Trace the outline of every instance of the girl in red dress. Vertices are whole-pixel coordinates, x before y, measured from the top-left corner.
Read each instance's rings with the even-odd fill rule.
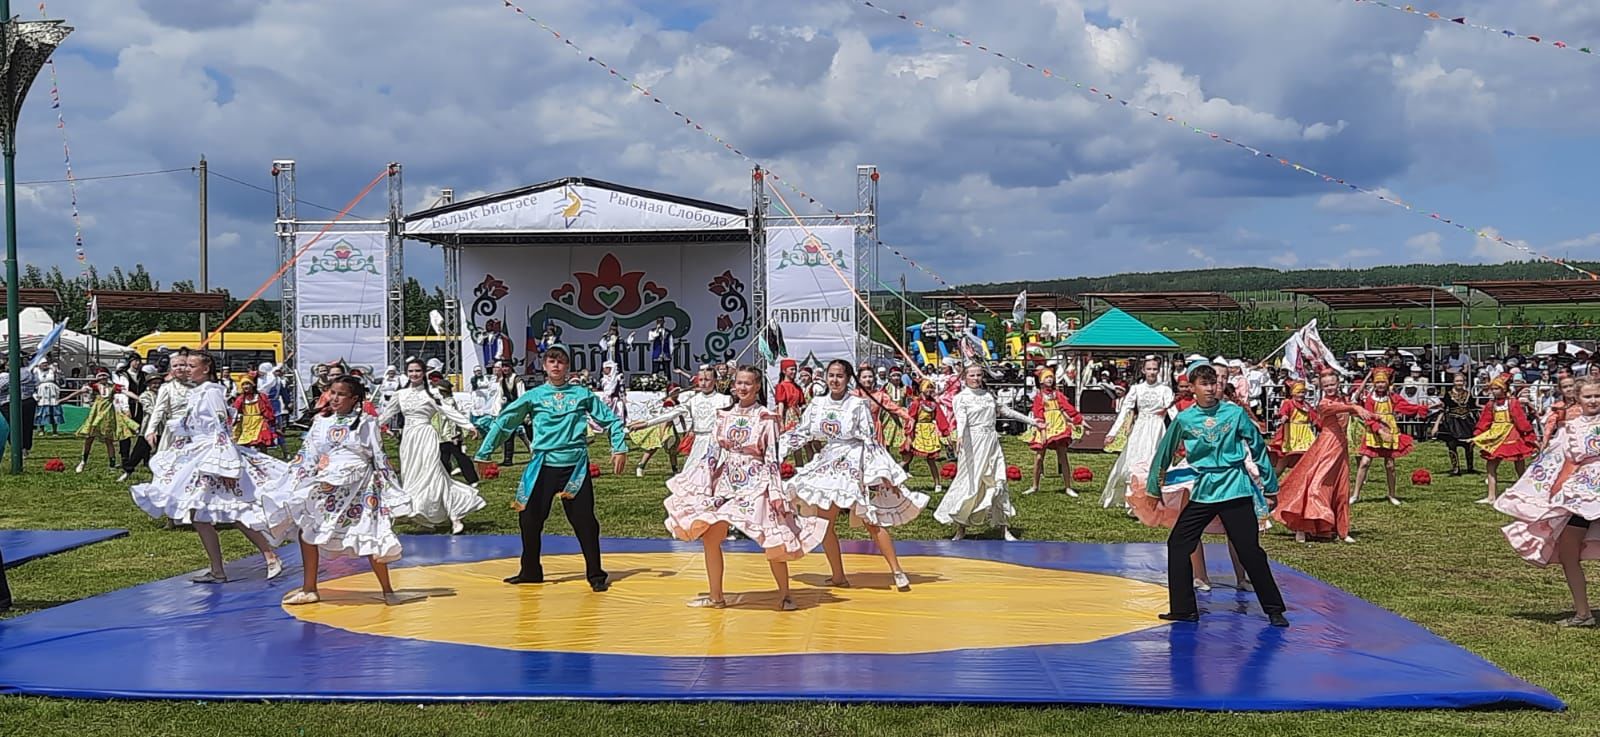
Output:
[[[1426,413],[1426,408],[1411,403],[1391,391],[1392,370],[1381,366],[1371,371],[1370,391],[1363,400],[1363,408],[1376,417],[1368,423],[1368,431],[1360,449],[1360,458],[1351,504],[1357,500],[1366,480],[1369,467],[1374,458],[1382,458],[1386,474],[1388,501],[1397,507],[1401,503],[1396,494],[1396,469],[1395,460],[1410,453],[1414,442],[1410,436],[1399,432],[1397,416],[1420,416]],[[1380,427],[1387,430],[1386,434],[1378,433]]]
[[[1519,477],[1526,471],[1526,462],[1536,451],[1536,441],[1531,422],[1527,418],[1519,402],[1509,397],[1510,377],[1504,373],[1490,381],[1490,400],[1482,409],[1472,441],[1479,449],[1481,457],[1486,461],[1486,474],[1487,496],[1477,503],[1493,504],[1497,495],[1497,470],[1502,461],[1511,460]]]
[[[1043,423],[1043,429],[1036,429],[1031,434],[1029,445],[1035,454],[1033,473],[1036,482],[1022,494],[1027,495],[1037,491],[1042,482],[1044,459],[1048,451],[1053,449],[1063,478],[1064,491],[1068,496],[1076,497],[1077,493],[1071,487],[1071,467],[1068,457],[1068,449],[1084,421],[1082,415],[1069,400],[1065,393],[1056,388],[1054,372],[1049,369],[1042,369],[1039,374],[1039,389],[1035,395],[1031,411],[1032,416]]]
[[[798,364],[794,359],[786,358],[780,361],[780,372],[779,377],[773,389],[773,397],[779,417],[779,427],[781,432],[786,432],[794,428],[798,423],[809,397],[808,388],[803,389],[797,381]],[[806,449],[798,449],[796,453],[796,461],[802,463],[810,457]]]
[[[1347,402],[1339,391],[1340,376],[1328,370],[1318,377],[1320,400],[1314,405],[1306,405],[1309,422],[1318,429],[1314,442],[1300,457],[1298,462],[1281,478],[1277,505],[1272,516],[1295,533],[1296,542],[1305,542],[1308,536],[1325,537],[1354,542],[1350,536],[1349,509],[1350,495],[1347,424],[1353,415],[1377,427],[1380,441],[1390,432],[1372,412]]]

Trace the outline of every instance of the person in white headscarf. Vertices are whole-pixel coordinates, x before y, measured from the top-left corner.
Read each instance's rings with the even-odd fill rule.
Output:
[[[380,403],[387,404],[404,384],[402,378],[394,365],[387,365],[384,374],[379,383],[380,397]]]
[[[614,361],[607,360],[603,364],[599,395],[606,406],[623,422],[627,423],[627,410],[626,401],[627,387],[625,378]]]

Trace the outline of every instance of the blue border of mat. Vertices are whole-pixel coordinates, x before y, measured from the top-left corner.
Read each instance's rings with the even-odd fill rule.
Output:
[[[1269,627],[1252,597],[1220,586],[1200,599],[1205,615],[1199,624],[1172,624],[1090,643],[900,655],[801,655],[713,658],[684,658],[520,651],[365,635],[293,619],[277,603],[298,577],[293,569],[275,583],[262,580],[260,558],[235,563],[231,575],[246,578],[223,586],[195,586],[178,576],[0,622],[0,692],[86,698],[464,701],[468,700],[573,699],[617,701],[771,701],[1060,703],[1213,710],[1277,710],[1467,708],[1494,705],[1563,709],[1560,699],[1394,614],[1292,569],[1275,567],[1296,625],[1286,631]],[[1165,551],[1163,545],[898,541],[901,555],[948,555],[1164,582]],[[512,557],[521,549],[514,536],[406,536],[404,566]],[[699,547],[663,540],[607,539],[603,549],[616,552],[695,551]],[[545,543],[546,554],[578,553],[572,538],[550,536]],[[323,573],[334,576],[364,571],[360,561],[339,560]],[[866,542],[847,541],[847,552],[871,553]],[[1212,559],[1227,559],[1220,546]]]
[[[128,529],[39,530],[0,530],[0,552],[3,552],[6,569],[40,558],[96,543],[127,536]]]

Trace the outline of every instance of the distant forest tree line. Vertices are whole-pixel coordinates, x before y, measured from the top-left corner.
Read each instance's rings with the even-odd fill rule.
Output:
[[[1249,267],[1115,274],[1108,276],[969,284],[959,288],[964,292],[975,294],[1009,293],[1027,289],[1033,292],[1065,294],[1075,297],[1083,293],[1157,291],[1214,291],[1232,293],[1302,288],[1414,285],[1444,286],[1464,281],[1558,279],[1579,278],[1583,276],[1557,264],[1541,261],[1520,261],[1497,264],[1420,264],[1381,266],[1365,269],[1319,269],[1283,270]],[[1575,266],[1590,271],[1600,271],[1600,263],[1570,262]]]

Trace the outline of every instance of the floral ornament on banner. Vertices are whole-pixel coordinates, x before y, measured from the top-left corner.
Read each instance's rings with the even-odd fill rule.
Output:
[[[1593,48],[1589,46],[1573,46],[1564,41],[1556,40],[1544,45],[1545,35],[1526,34],[1487,25],[1471,22],[1464,16],[1451,16],[1433,11],[1421,10],[1412,5],[1385,2],[1381,0],[1352,0],[1355,4],[1360,5],[1380,7],[1431,20],[1497,34],[1508,39],[1523,40],[1561,50],[1571,50],[1588,55],[1593,55]]]
[[[504,7],[526,18],[575,53],[606,72],[608,76],[627,84],[634,90],[669,112],[687,126],[709,138],[744,161],[760,168],[754,176],[777,183],[801,197],[809,203],[826,211],[837,219],[843,219],[845,215],[829,207],[807,192],[787,180],[719,135],[674,107],[649,89],[637,83],[619,69],[588,53],[558,30],[531,14],[510,0],[501,0]],[[925,266],[914,261],[897,249],[880,240],[876,242],[910,265],[996,318],[1002,317]],[[876,182],[878,173],[871,175]]]
[[[745,284],[730,272],[726,270],[707,285],[707,292],[719,298],[719,306],[723,311],[715,320],[715,330],[708,332],[703,342],[704,353],[694,358],[697,363],[707,363],[722,362],[733,358],[738,354],[731,347],[734,343],[750,336],[752,319],[748,300],[745,294]]]
[[[527,317],[530,334],[536,327],[557,323],[581,330],[598,329],[609,317],[622,329],[637,329],[653,324],[657,318],[667,318],[674,339],[682,339],[691,329],[691,317],[669,298],[669,290],[646,277],[644,271],[625,271],[616,255],[608,252],[601,260],[594,272],[575,272],[572,279],[550,292],[550,300]]]
[[[952,32],[940,29],[923,21],[883,7],[868,0],[852,0],[857,4],[907,23],[918,29],[952,40],[959,45],[1005,61],[1082,90],[1098,101],[1118,105],[1176,125],[1212,141],[1232,146],[1265,162],[1318,178],[1327,183],[1373,197],[1387,204],[1525,253],[1536,259],[1556,264],[1592,279],[1600,280],[1600,276],[1515,242],[1495,232],[1462,224],[1438,212],[1425,209],[1376,189],[1350,182],[1211,130],[1195,126],[1176,116],[1163,113],[1090,84],[1075,80],[1055,69],[1039,66]]]

